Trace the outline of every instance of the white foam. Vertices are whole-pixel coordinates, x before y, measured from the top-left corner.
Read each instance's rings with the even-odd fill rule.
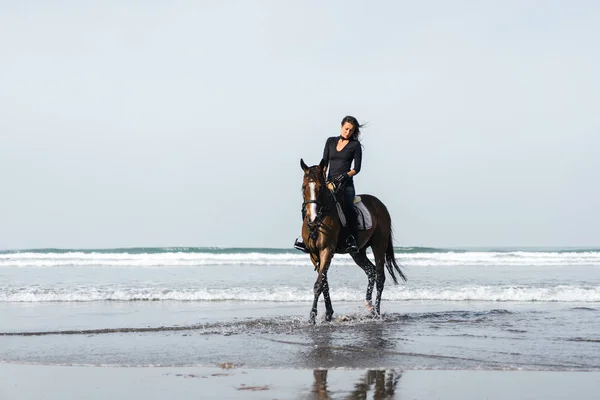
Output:
[[[286,266],[305,266],[310,264],[307,254],[297,253],[272,254],[259,252],[247,253],[189,253],[185,252],[138,254],[114,253],[94,253],[70,252],[68,253],[10,253],[0,254],[0,267],[62,267],[66,266],[81,267],[157,267],[180,266],[241,265]],[[478,252],[412,253],[396,253],[398,263],[407,266],[503,266],[556,266],[560,265],[577,266],[600,266],[600,252],[561,253],[557,252]],[[353,265],[354,263],[348,255],[336,255],[333,261],[333,265]]]
[[[313,298],[312,288],[279,287],[277,290],[261,288],[246,288],[236,287],[225,289],[189,289],[145,288],[105,288],[84,287],[76,289],[32,288],[8,289],[0,289],[0,302],[78,302],[101,301],[167,301],[171,300],[182,301],[228,301],[285,302],[310,302]],[[583,287],[571,285],[561,285],[550,287],[489,286],[473,286],[438,288],[409,288],[397,286],[386,287],[383,299],[395,301],[427,300],[434,301],[457,301],[548,302],[600,302],[600,286]],[[337,301],[361,301],[364,297],[364,288],[331,288],[331,297]]]

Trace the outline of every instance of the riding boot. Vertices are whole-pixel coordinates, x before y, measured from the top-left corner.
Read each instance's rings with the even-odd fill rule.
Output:
[[[302,240],[300,240],[297,238],[294,243],[294,248],[296,248],[296,249],[306,253],[310,253],[309,252],[305,244]]]
[[[305,253],[309,253],[309,251],[306,246],[306,245],[301,238],[296,238],[294,244],[294,248],[301,251]],[[302,209],[302,220],[304,220],[306,216],[306,210],[304,206]]]
[[[357,243],[358,236],[357,231],[357,219],[356,212],[354,208],[354,204],[355,190],[353,184],[347,184],[344,190],[344,202],[343,206],[344,210],[344,214],[346,218],[347,226],[349,233],[348,237],[346,239],[346,246],[345,251],[349,253],[356,253],[359,251]]]
[[[358,232],[356,216],[355,212],[350,212],[348,209],[347,216],[348,216],[347,221],[347,226],[349,233],[346,239],[346,252],[351,253],[357,253],[359,250],[357,242],[358,238]]]
[[[349,253],[357,253],[359,250],[357,242],[358,237],[357,226],[356,228],[356,223],[353,224],[349,223],[348,226],[350,233],[348,237],[347,238],[347,246],[346,251]]]

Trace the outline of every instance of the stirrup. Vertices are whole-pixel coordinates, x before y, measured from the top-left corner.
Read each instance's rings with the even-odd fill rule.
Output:
[[[294,248],[301,251],[305,253],[309,253],[308,249],[306,247],[305,243],[296,239],[294,243]]]
[[[358,253],[359,251],[359,249],[356,240],[353,235],[349,235],[346,241],[346,247],[345,251],[349,253]]]

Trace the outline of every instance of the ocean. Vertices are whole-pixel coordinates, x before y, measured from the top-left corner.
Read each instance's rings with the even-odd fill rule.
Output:
[[[316,275],[307,255],[293,249],[169,248],[91,249],[43,249],[0,252],[0,362],[63,365],[128,366],[213,366],[224,362],[255,368],[364,368],[391,367],[405,369],[600,370],[600,249],[483,249],[395,248],[396,257],[409,281],[396,285],[388,278],[383,295],[381,319],[371,316],[363,305],[367,282],[365,275],[347,255],[336,255],[328,274],[335,321],[325,323],[322,297],[316,326],[308,323]]]

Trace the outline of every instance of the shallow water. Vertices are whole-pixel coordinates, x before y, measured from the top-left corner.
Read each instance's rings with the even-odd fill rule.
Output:
[[[235,304],[220,304],[209,308],[174,302],[169,305],[130,304],[126,307],[111,307],[104,304],[77,306],[68,311],[54,312],[48,306],[42,316],[55,316],[53,324],[43,323],[37,326],[29,321],[26,329],[3,331],[1,361],[69,365],[154,366],[213,366],[225,362],[252,368],[374,368],[391,367],[405,369],[515,369],[538,370],[600,370],[600,341],[596,339],[599,326],[600,309],[556,305],[541,308],[538,304],[514,304],[504,308],[495,308],[500,304],[469,304],[461,310],[454,309],[453,303],[419,305],[412,307],[410,302],[386,302],[387,308],[392,310],[422,308],[420,312],[387,312],[380,318],[373,318],[358,305],[348,304],[340,309],[345,312],[331,323],[320,320],[313,327],[300,311],[308,308],[306,304],[253,307],[255,302],[238,308]],[[204,319],[196,316],[212,314]],[[13,308],[12,314],[20,312]]]
[[[519,253],[399,253],[399,258],[410,281],[395,286],[388,277],[383,297],[382,318],[373,318],[363,305],[366,282],[365,274],[344,257],[335,260],[329,275],[334,310],[334,322],[324,322],[322,299],[316,326],[307,323],[316,273],[296,253],[205,253],[201,251],[182,253],[4,253],[0,259],[0,279],[9,283],[0,289],[0,362],[35,363],[58,365],[161,366],[213,366],[226,363],[253,368],[347,368],[451,369],[600,370],[600,257],[589,252],[577,253],[546,252],[523,255]],[[516,264],[516,260],[527,260],[534,265]]]

